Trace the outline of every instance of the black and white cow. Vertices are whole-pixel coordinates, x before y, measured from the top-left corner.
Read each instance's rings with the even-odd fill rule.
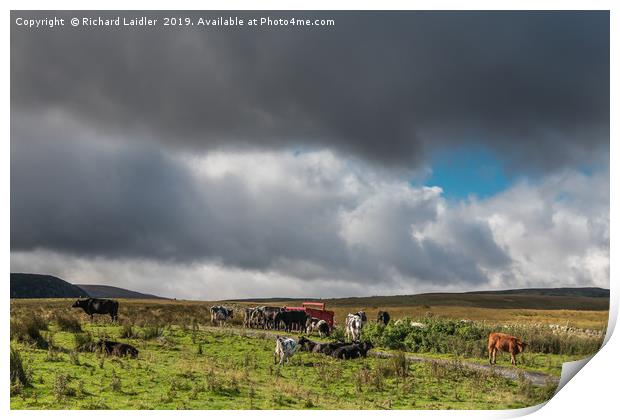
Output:
[[[348,314],[345,321],[345,335],[346,339],[355,342],[360,340],[362,328],[367,319],[365,312],[360,311],[355,314]]]
[[[321,320],[316,318],[311,318],[307,322],[306,334],[312,334],[312,332],[317,332],[320,337],[325,337],[329,336],[330,331],[329,326],[325,320]]]
[[[298,342],[299,351],[301,351],[312,352],[314,348],[318,343],[312,341],[303,336],[301,336]]]
[[[282,365],[285,361],[288,362],[289,358],[297,351],[298,347],[298,343],[294,339],[278,336],[276,338],[276,343],[274,353],[274,364],[277,363],[279,358],[279,364]]]
[[[256,308],[252,315],[251,320],[252,324],[257,327],[261,327],[264,329],[275,329],[275,318],[282,309],[278,307],[274,307],[262,306]]]
[[[251,328],[251,327],[255,326],[252,322],[252,316],[254,312],[257,308],[253,308],[251,307],[249,308],[244,308],[244,315],[243,326],[246,328]]]
[[[230,320],[233,316],[233,310],[222,306],[214,306],[210,308],[211,314],[211,322],[213,323],[218,322],[221,327],[229,318]]]
[[[390,316],[388,312],[386,311],[379,311],[377,317],[377,323],[381,324],[386,325],[388,324],[390,320]]]
[[[216,305],[211,307],[210,306],[211,323],[215,323],[217,314],[219,310],[225,307],[218,305]]]

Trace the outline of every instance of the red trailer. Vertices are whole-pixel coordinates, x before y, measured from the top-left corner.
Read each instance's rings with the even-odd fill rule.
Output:
[[[325,310],[325,303],[319,302],[303,302],[301,307],[284,307],[283,309],[287,311],[291,311],[296,310],[305,311],[309,317],[311,317],[326,321],[331,331],[334,327],[334,317],[335,313],[333,311]]]

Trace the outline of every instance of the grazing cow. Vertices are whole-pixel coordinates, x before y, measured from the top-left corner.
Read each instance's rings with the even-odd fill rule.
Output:
[[[120,357],[128,356],[134,358],[138,357],[138,350],[134,347],[128,344],[122,343],[106,340],[99,340],[94,347],[108,355]]]
[[[310,340],[305,337],[301,336],[298,342],[299,349],[300,351],[304,351],[311,352],[318,343],[314,342]]]
[[[72,308],[82,308],[86,314],[90,315],[91,323],[93,320],[93,314],[109,314],[114,322],[118,319],[118,302],[114,300],[107,299],[103,299],[87,298],[89,299],[77,300],[72,306]]]
[[[340,347],[332,352],[332,357],[345,360],[349,359],[353,359],[361,357],[366,357],[369,350],[374,346],[369,342],[365,342],[363,343],[356,343]]]
[[[307,326],[306,330],[307,334],[311,334],[313,332],[318,332],[320,337],[325,337],[329,336],[330,332],[329,326],[325,320],[320,320],[316,318],[310,318],[307,322]]]
[[[348,314],[345,321],[345,335],[346,339],[354,342],[359,340],[361,336],[361,332],[366,318],[365,312],[361,311],[355,314]]]
[[[377,323],[384,324],[382,325],[386,325],[388,324],[390,320],[390,316],[388,312],[386,311],[379,311],[377,317]]]
[[[322,353],[327,355],[331,355],[335,350],[348,344],[341,342],[333,342],[331,343],[317,343],[312,350],[313,353]]]
[[[293,330],[297,330],[301,331],[306,326],[307,316],[306,311],[294,310],[289,311],[282,311],[276,314],[274,322],[277,329],[282,322],[285,326],[285,331],[289,332]]]
[[[274,364],[277,363],[279,358],[279,364],[281,365],[291,357],[296,351],[298,347],[297,343],[294,339],[278,336],[276,338],[276,344],[274,352]]]
[[[496,364],[496,355],[498,350],[501,351],[510,353],[511,359],[511,363],[516,366],[517,362],[515,356],[522,352],[527,345],[523,341],[516,337],[501,333],[490,333],[488,339],[489,364]]]

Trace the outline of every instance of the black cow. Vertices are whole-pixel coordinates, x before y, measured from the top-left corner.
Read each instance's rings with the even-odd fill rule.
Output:
[[[386,311],[379,311],[377,317],[377,323],[384,324],[382,325],[386,325],[388,324],[390,320],[390,316],[388,312]]]
[[[282,322],[285,326],[285,331],[289,332],[290,331],[295,329],[301,331],[304,329],[307,321],[307,315],[305,311],[295,310],[290,311],[282,311],[276,314],[274,321],[275,325],[275,328],[279,328],[279,327]]]
[[[128,344],[122,343],[106,340],[99,340],[96,344],[96,348],[101,351],[108,355],[120,357],[128,356],[134,358],[138,357],[138,350],[134,347]]]
[[[369,350],[374,346],[369,342],[362,343],[356,343],[348,345],[343,346],[333,351],[331,355],[335,358],[342,359],[353,359],[361,357],[366,357]]]
[[[304,351],[311,352],[318,343],[314,342],[310,340],[305,337],[301,336],[298,342],[299,350]]]
[[[331,355],[335,350],[346,345],[346,343],[342,342],[338,341],[340,342],[324,343],[317,343],[312,350],[313,353],[322,353],[327,355]]]
[[[77,300],[72,306],[72,308],[82,308],[86,314],[90,316],[92,323],[94,314],[109,314],[114,322],[118,319],[118,302],[114,300],[107,299],[103,299],[87,298],[89,299]]]

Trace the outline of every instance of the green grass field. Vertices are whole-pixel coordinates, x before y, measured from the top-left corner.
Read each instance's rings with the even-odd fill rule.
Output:
[[[244,337],[230,331],[184,331],[178,328],[167,329],[162,336],[148,340],[133,339],[124,341],[135,345],[141,352],[137,359],[108,357],[92,353],[71,353],[74,345],[73,333],[55,332],[53,326],[49,329],[55,345],[64,350],[52,352],[14,343],[26,365],[31,368],[32,386],[14,391],[11,400],[11,409],[300,409],[308,408],[327,409],[494,409],[523,407],[543,402],[553,393],[553,387],[535,387],[525,382],[512,381],[496,376],[462,368],[457,364],[446,366],[430,363],[399,363],[397,359],[381,359],[371,358],[348,361],[339,361],[327,356],[299,352],[288,364],[280,368],[272,363],[274,342],[270,335],[265,338]],[[97,335],[118,338],[120,327],[94,326],[86,329]]]
[[[68,312],[69,300],[12,300],[11,348],[18,352],[22,363],[26,385],[15,380],[11,388],[11,409],[501,409],[526,407],[543,402],[553,395],[555,382],[536,387],[523,377],[512,381],[492,372],[462,366],[462,360],[487,364],[486,358],[434,352],[416,354],[444,362],[409,362],[400,351],[386,349],[397,357],[382,359],[373,357],[343,361],[319,354],[298,353],[283,368],[273,364],[274,332],[246,331],[239,327],[240,317],[229,327],[208,327],[208,303],[194,302],[121,301],[120,324],[113,324],[103,315],[92,324],[81,312]],[[88,335],[95,339],[104,337],[136,346],[140,352],[138,359],[113,357],[91,352],[76,352],[76,339]],[[586,355],[526,352],[518,357],[522,363],[518,369],[559,375],[562,362],[580,359]],[[41,343],[18,338],[19,323],[40,318]],[[498,358],[498,365],[509,366],[508,355]],[[82,329],[82,333],[67,332],[73,328]],[[592,318],[593,314],[584,312],[584,319]],[[544,318],[544,311],[535,316]]]

